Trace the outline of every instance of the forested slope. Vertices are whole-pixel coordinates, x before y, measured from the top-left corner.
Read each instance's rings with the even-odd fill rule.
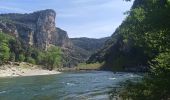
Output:
[[[108,39],[110,39],[110,37],[100,38],[99,39],[91,38],[81,37],[83,38],[71,38],[71,40],[75,46],[76,46],[86,51],[86,52],[89,56],[97,51],[102,47],[103,47],[103,46]]]
[[[137,71],[139,70],[144,71],[149,68],[149,63],[158,55],[163,52],[168,51],[169,47],[169,21],[170,23],[169,14],[169,2],[165,0],[135,0],[133,5],[130,11],[127,12],[128,16],[117,29],[112,36],[112,37],[100,51],[92,55],[88,61],[88,63],[101,62],[105,62],[105,64],[104,69],[115,70],[120,70]]]

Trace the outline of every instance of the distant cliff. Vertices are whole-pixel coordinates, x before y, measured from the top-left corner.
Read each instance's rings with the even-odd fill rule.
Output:
[[[71,67],[75,66],[79,63],[85,62],[90,56],[92,54],[95,52],[104,45],[105,41],[109,39],[109,37],[107,38],[96,39],[84,38],[74,38],[70,39],[68,36],[67,32],[57,27],[55,22],[56,14],[54,10],[48,9],[47,10],[43,10],[35,12],[28,14],[20,14],[16,13],[4,14],[0,14],[0,31],[7,34],[11,35],[15,37],[24,45],[28,47],[36,48],[40,50],[46,50],[53,45],[61,48],[63,52],[63,66],[66,67]],[[26,49],[25,46],[23,49],[27,50]]]
[[[66,31],[56,27],[55,20],[56,14],[54,10],[48,9],[46,10],[44,10],[35,12],[28,14],[19,14],[15,13],[5,14],[0,14],[0,31],[7,34],[11,35],[15,37],[22,42],[22,44],[28,47],[31,47],[36,48],[40,50],[46,50],[53,45],[57,46],[61,48],[63,52],[63,66],[67,67],[71,67],[75,66],[80,62],[84,62],[86,57],[87,57],[82,51],[74,46],[72,42],[69,38]]]
[[[48,49],[49,46],[50,48],[50,45],[54,45],[67,48],[70,47],[71,47],[72,43],[70,42],[66,32],[58,28],[56,28],[55,24],[55,20],[56,14],[54,10],[48,9],[49,10],[44,10],[36,12],[29,14],[1,14],[0,17],[0,29],[4,32],[12,35],[21,39],[28,45],[32,46],[37,47],[40,49],[44,49],[44,50]]]
[[[81,38],[71,38],[71,40],[75,46],[79,47],[80,48],[85,50],[89,55],[89,56],[94,53],[98,51],[96,50],[99,50],[102,46],[103,48],[104,44],[110,37],[107,37],[98,39],[90,38],[83,37]]]

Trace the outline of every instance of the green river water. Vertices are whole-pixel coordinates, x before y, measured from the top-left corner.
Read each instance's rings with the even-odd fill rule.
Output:
[[[120,87],[120,82],[124,82],[125,80],[132,79],[139,77],[137,74],[127,73],[117,73],[101,71],[90,71],[88,72],[74,72],[64,73],[56,75],[38,76],[21,77],[9,78],[0,78],[0,100],[111,100],[111,94],[113,90],[119,87]]]

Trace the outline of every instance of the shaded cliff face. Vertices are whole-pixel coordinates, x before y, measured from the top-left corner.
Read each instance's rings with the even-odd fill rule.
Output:
[[[40,49],[46,50],[47,49],[52,45],[60,46],[61,47],[69,47],[73,44],[71,44],[66,32],[58,28],[56,28],[55,24],[55,20],[56,14],[54,10],[48,9],[49,10],[44,10],[28,14],[1,14],[0,17],[0,30],[4,32],[12,35],[21,39],[25,44],[36,47]]]
[[[91,63],[100,62],[100,63],[105,62],[105,63],[102,68],[104,70],[121,71],[146,71],[146,67],[143,66],[147,66],[147,62],[148,58],[145,55],[142,48],[134,46],[131,42],[125,43],[124,40],[123,36],[122,36],[118,33],[115,32],[111,39],[109,39],[101,49],[97,52],[91,55],[87,62],[87,63]]]
[[[73,44],[69,38],[67,32],[59,28],[56,28],[56,33],[54,33],[52,34],[52,40],[51,41],[52,44],[54,44],[54,45],[59,45],[60,47],[62,47],[62,48],[72,48],[73,47]],[[57,33],[57,34],[56,33]]]

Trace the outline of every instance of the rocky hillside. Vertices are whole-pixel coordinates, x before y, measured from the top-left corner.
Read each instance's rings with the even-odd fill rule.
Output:
[[[36,48],[47,50],[50,45],[54,45],[67,48],[72,46],[70,45],[72,45],[65,31],[62,30],[58,28],[56,28],[55,23],[55,19],[56,15],[55,11],[48,9],[49,10],[45,10],[36,12],[29,14],[1,14],[0,17],[0,28],[2,32],[10,34],[21,39],[28,45],[31,46],[38,47]]]
[[[28,47],[31,47],[36,48],[40,50],[46,50],[53,45],[60,47],[64,53],[63,54],[63,66],[71,67],[77,65],[77,63],[85,61],[86,55],[85,56],[83,51],[82,53],[79,48],[75,47],[69,38],[66,31],[56,27],[55,18],[56,18],[56,14],[54,10],[48,9],[46,10],[44,10],[35,12],[28,14],[19,14],[15,13],[7,14],[0,14],[0,31],[2,32],[10,35],[13,36],[22,42],[22,44]]]
[[[83,37],[81,38],[71,38],[71,40],[76,47],[77,45],[77,47],[82,49],[86,51],[86,53],[90,54],[89,55],[89,56],[94,53],[98,51],[97,50],[101,48],[104,44],[110,37],[102,38],[98,39],[90,38]]]

